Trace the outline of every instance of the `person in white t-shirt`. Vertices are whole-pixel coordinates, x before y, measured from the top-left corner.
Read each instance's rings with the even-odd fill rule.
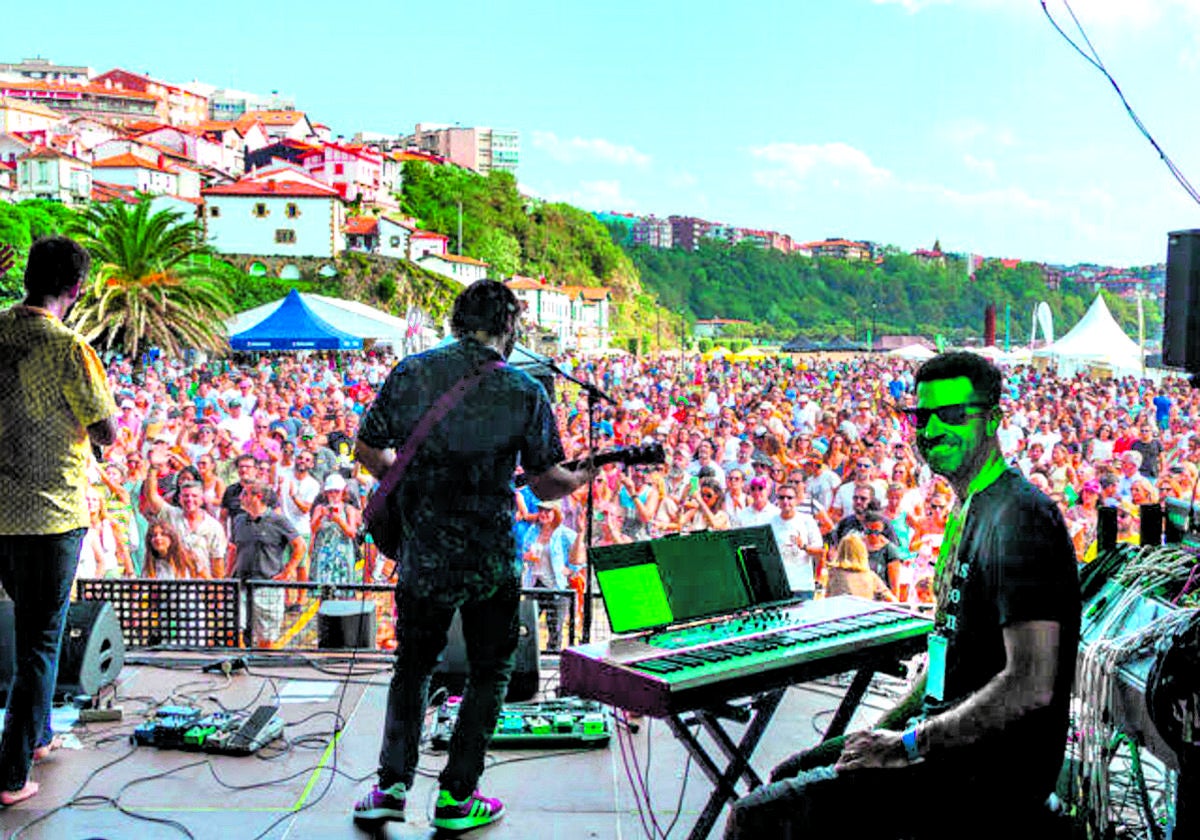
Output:
[[[748,488],[750,503],[742,508],[738,513],[737,520],[737,527],[750,527],[767,524],[773,520],[779,513],[779,508],[769,501],[767,494],[768,482],[766,478],[761,476],[756,476],[749,481]]]
[[[218,428],[228,430],[236,448],[240,450],[254,435],[255,422],[253,416],[243,408],[240,398],[234,397],[228,401],[228,415],[218,422]]]
[[[824,542],[815,518],[796,511],[797,491],[795,484],[785,483],[778,488],[776,499],[780,511],[769,523],[772,529],[782,557],[789,584],[794,596],[801,600],[810,600],[815,596],[816,580],[815,566],[824,555]]]

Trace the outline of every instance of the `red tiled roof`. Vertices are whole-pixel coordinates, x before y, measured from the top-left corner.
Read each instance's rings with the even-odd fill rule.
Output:
[[[147,75],[126,70],[118,67],[94,77],[96,80],[100,80],[101,83],[109,77],[114,77],[120,75],[124,75],[138,80],[150,85],[156,85],[168,91],[177,92],[181,91],[198,98],[207,99],[207,98],[186,90],[175,85],[147,76]],[[113,82],[118,82],[115,78]]]
[[[243,114],[243,119],[253,113],[256,120],[266,125],[280,126],[285,125],[294,125],[307,117],[304,111],[276,110],[249,111]]]
[[[864,249],[868,248],[865,243],[841,239],[825,240],[805,243],[799,247],[809,249],[823,247],[855,247]]]
[[[138,201],[135,188],[131,186],[114,184],[106,182],[93,180],[92,184],[91,197],[93,201],[104,203],[116,200],[135,205]]]
[[[133,133],[145,133],[167,127],[172,127],[167,123],[156,120],[136,120],[125,124],[123,128]]]
[[[108,88],[101,84],[76,84],[29,81],[27,82],[6,82],[0,83],[0,94],[13,95],[13,92],[30,91],[62,92],[71,93],[86,93],[157,102],[158,98],[152,95],[136,91],[116,88]]]
[[[437,164],[441,164],[445,162],[444,158],[436,154],[418,151],[404,151],[393,153],[392,157],[396,160],[401,162],[408,161],[422,161]]]
[[[39,113],[43,116],[61,119],[63,115],[51,109],[34,100],[26,99],[18,97],[8,97],[0,94],[0,107],[5,108],[19,108],[29,113]]]
[[[20,159],[57,159],[62,158],[75,159],[73,156],[68,154],[44,145],[34,145],[30,151],[20,156]]]
[[[344,232],[348,234],[361,235],[371,235],[378,234],[378,219],[370,216],[353,216],[346,219],[344,227]]]
[[[124,153],[95,161],[92,164],[94,168],[140,168],[154,171],[171,173],[175,170],[160,165],[156,162],[144,159],[129,153]]]
[[[490,264],[470,257],[447,254],[431,254],[426,257],[440,259],[452,262],[483,266],[489,266]]]
[[[252,181],[244,179],[236,183],[211,187],[201,191],[203,195],[266,196],[328,198],[338,197],[338,192],[328,187],[282,180],[264,181]]]
[[[514,290],[537,290],[543,288],[539,282],[530,278],[517,276],[513,278],[504,284]]]
[[[434,238],[448,241],[449,237],[445,235],[439,234],[431,231],[419,230],[414,230],[412,236],[416,238]]]

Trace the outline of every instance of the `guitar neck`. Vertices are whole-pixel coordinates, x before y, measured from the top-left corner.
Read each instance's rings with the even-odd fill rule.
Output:
[[[598,453],[590,459],[579,459],[563,462],[559,465],[568,470],[576,470],[583,466],[590,461],[597,466],[601,466],[611,463],[661,463],[663,459],[660,449],[647,447],[624,448]],[[528,483],[528,474],[520,474],[513,479],[516,487],[521,487]]]

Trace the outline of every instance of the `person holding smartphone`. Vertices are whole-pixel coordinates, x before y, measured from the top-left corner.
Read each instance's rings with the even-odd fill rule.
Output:
[[[328,475],[323,485],[324,501],[318,500],[311,512],[310,580],[317,583],[337,584],[355,582],[356,574],[357,551],[355,536],[359,527],[361,515],[358,508],[348,503],[346,497],[347,483],[340,473],[334,472]]]

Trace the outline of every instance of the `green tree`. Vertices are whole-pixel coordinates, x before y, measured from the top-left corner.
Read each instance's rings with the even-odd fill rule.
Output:
[[[489,276],[508,277],[518,273],[521,267],[521,250],[519,241],[511,234],[504,230],[494,228],[483,232],[475,247],[476,257],[489,264]]]
[[[82,298],[71,313],[72,323],[92,342],[139,359],[142,351],[154,346],[173,356],[189,348],[222,354],[228,348],[223,319],[231,314],[225,264],[215,260],[203,242],[201,227],[195,221],[185,221],[182,213],[164,210],[151,214],[151,203],[146,199],[131,206],[121,201],[90,206],[70,229],[91,252],[94,261],[92,277]]]

